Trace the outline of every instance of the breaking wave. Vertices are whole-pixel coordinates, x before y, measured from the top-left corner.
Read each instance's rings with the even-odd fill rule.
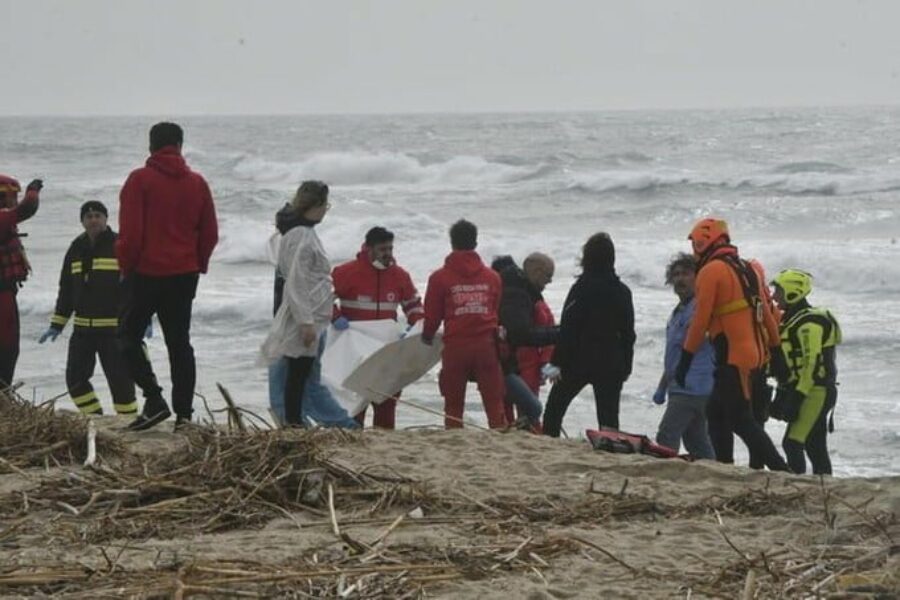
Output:
[[[414,157],[403,153],[330,152],[314,154],[298,162],[278,162],[255,156],[242,155],[231,164],[232,173],[240,178],[262,183],[293,183],[312,178],[324,180],[334,185],[410,184],[467,184],[476,183],[497,184],[510,183],[531,177],[540,171],[540,166],[521,166],[489,161],[480,156],[456,156],[446,161],[426,164]]]

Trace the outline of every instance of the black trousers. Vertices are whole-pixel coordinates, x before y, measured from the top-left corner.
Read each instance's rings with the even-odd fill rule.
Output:
[[[181,417],[190,418],[196,381],[196,369],[194,351],[190,342],[190,332],[192,305],[196,292],[199,276],[195,273],[162,277],[151,277],[133,273],[123,281],[122,288],[123,301],[118,333],[119,346],[128,364],[132,378],[141,389],[148,403],[156,410],[163,401],[162,391],[142,343],[145,332],[154,314],[158,317],[163,333],[168,352],[172,385],[172,404],[175,414]]]
[[[592,378],[582,375],[565,373],[562,379],[553,385],[546,403],[543,419],[543,434],[555,437],[559,437],[564,416],[571,402],[586,385],[591,384],[594,394],[598,423],[600,427],[619,429],[619,408],[621,392],[623,383],[621,379]]]
[[[302,404],[304,388],[309,377],[316,359],[315,355],[293,358],[287,356],[288,369],[286,383],[284,390],[285,422],[289,425],[302,425]]]
[[[710,437],[718,462],[733,463],[734,435],[738,435],[746,445],[752,456],[761,457],[763,464],[773,471],[789,471],[788,466],[762,427],[754,418],[749,400],[745,398],[738,369],[730,365],[716,367],[713,390],[707,408],[707,418]]]
[[[112,328],[108,331],[89,331],[75,330],[69,341],[66,371],[66,382],[69,393],[78,409],[84,414],[102,414],[102,407],[90,381],[93,376],[98,356],[110,389],[116,413],[121,414],[133,414],[137,412],[134,385],[130,375],[128,365],[119,349],[115,332]]]
[[[769,416],[769,407],[771,403],[773,390],[767,383],[765,374],[763,370],[756,370],[751,373],[750,379],[751,387],[751,408],[754,420],[764,429]],[[750,468],[759,470],[764,468],[765,464],[765,457],[751,450],[749,453],[749,464]]]
[[[20,328],[18,308],[15,290],[0,287],[0,388],[11,386],[13,382],[14,374],[20,350]]]

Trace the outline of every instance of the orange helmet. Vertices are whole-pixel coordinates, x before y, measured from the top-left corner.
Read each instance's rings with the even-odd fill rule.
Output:
[[[726,242],[730,240],[727,223],[723,220],[714,218],[704,218],[696,223],[688,237],[692,242],[694,254],[698,256],[702,256],[712,247],[714,243],[724,238]]]

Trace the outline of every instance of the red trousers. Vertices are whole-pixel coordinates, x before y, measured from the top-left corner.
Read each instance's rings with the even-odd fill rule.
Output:
[[[379,404],[373,404],[374,410],[373,423],[373,427],[392,430],[395,429],[395,422],[397,399],[400,395],[400,391],[392,397],[384,400]],[[364,427],[367,409],[364,409],[354,417],[357,422]]]
[[[507,424],[504,412],[505,385],[494,338],[490,337],[456,340],[444,347],[442,353],[442,367],[439,378],[439,386],[444,399],[445,425],[446,429],[462,427],[467,382],[471,378],[477,381],[489,427],[493,429],[504,428]]]
[[[19,353],[19,317],[15,291],[10,290],[0,290],[0,387],[5,387],[12,384],[15,369]]]

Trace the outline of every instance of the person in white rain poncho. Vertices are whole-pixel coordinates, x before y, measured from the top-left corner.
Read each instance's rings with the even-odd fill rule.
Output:
[[[278,260],[278,270],[285,275],[283,300],[276,314],[268,336],[262,346],[262,354],[271,361],[284,357],[288,363],[288,373],[284,394],[285,420],[288,425],[302,426],[302,397],[304,388],[315,361],[320,336],[330,323],[332,315],[333,297],[330,262],[314,227],[321,222],[330,206],[328,199],[328,185],[319,181],[303,181],[292,203],[301,223],[286,233],[281,239]]]

